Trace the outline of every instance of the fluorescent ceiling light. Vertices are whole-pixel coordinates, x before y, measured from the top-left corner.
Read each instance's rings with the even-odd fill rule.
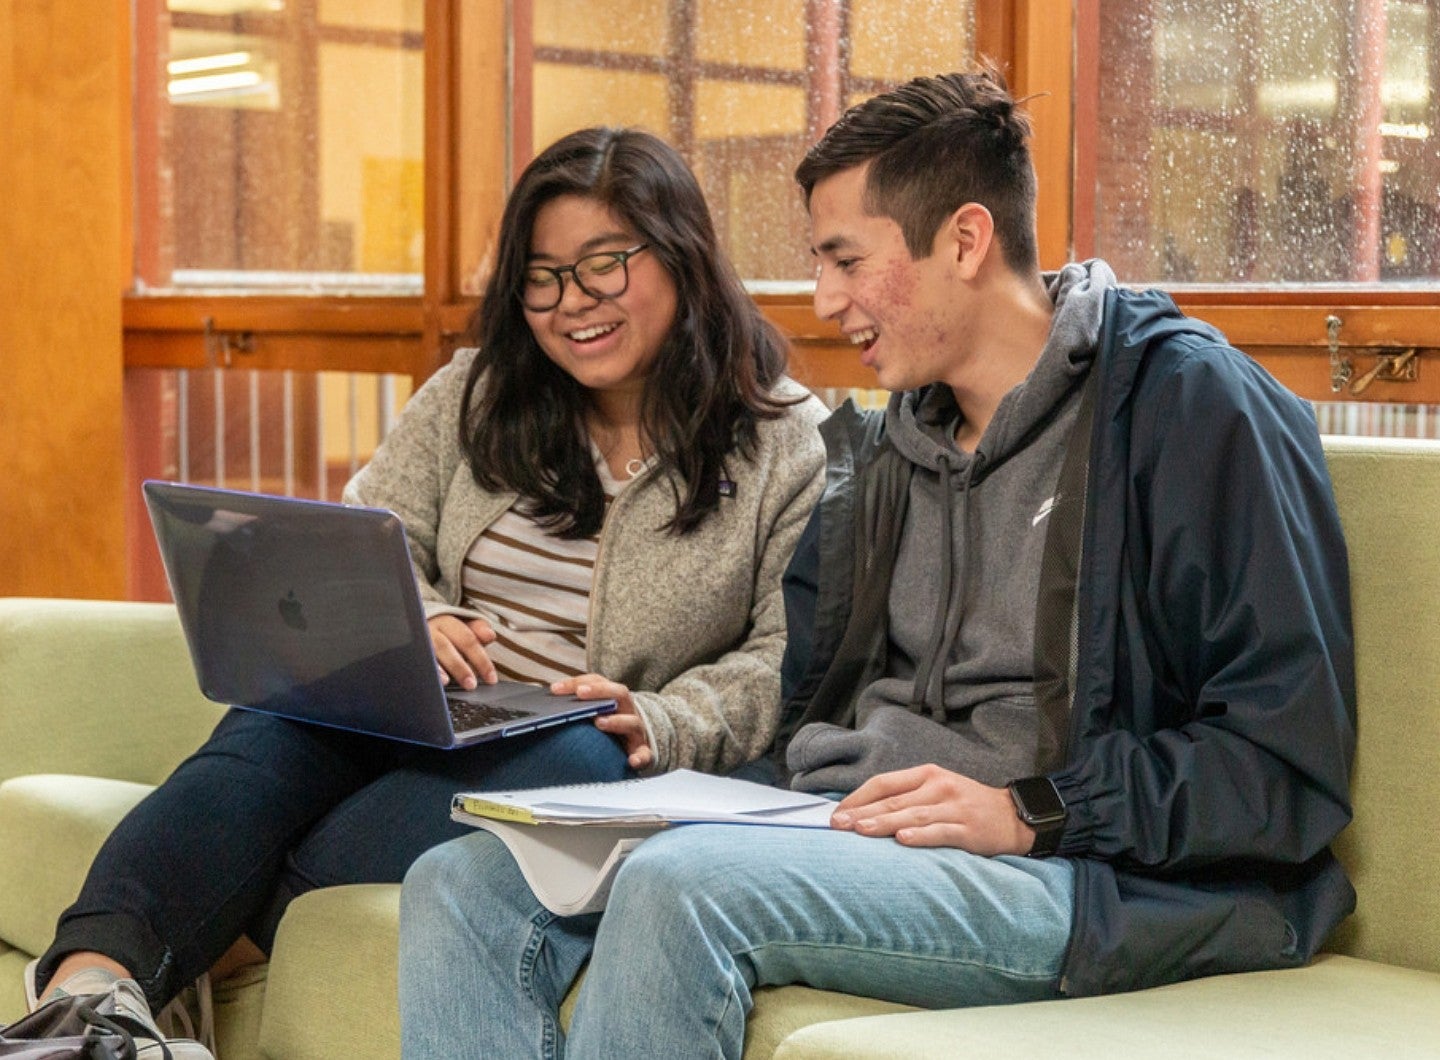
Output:
[[[245,66],[250,63],[252,56],[247,50],[223,53],[169,61],[167,65],[167,72],[173,76],[192,74]]]
[[[1429,138],[1430,132],[1428,125],[1416,123],[1401,123],[1383,122],[1378,125],[1378,130],[1381,136],[1404,139],[1425,140]]]
[[[276,12],[283,11],[285,7],[284,0],[170,0],[166,5],[169,11],[215,15],[230,15],[251,12]]]
[[[263,82],[261,75],[254,71],[239,71],[231,73],[217,74],[169,81],[168,87],[169,96],[177,96],[232,91],[255,87]]]
[[[1329,109],[1335,107],[1338,96],[1338,87],[1334,78],[1317,78],[1305,80],[1271,81],[1262,82],[1258,90],[1258,97],[1261,107],[1268,110],[1315,109]]]

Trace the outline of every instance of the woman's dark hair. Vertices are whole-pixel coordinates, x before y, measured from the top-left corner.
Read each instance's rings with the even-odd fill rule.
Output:
[[[483,489],[519,492],[524,512],[557,537],[583,537],[598,533],[604,514],[604,497],[585,429],[586,390],[542,352],[526,320],[520,298],[537,213],[558,196],[577,195],[600,202],[634,230],[673,280],[677,296],[676,319],[643,384],[641,434],[676,487],[677,513],[666,529],[685,534],[717,507],[728,452],[753,453],[759,420],[776,417],[790,403],[771,394],[787,363],[785,341],[752,302],[718,243],[710,213],[695,177],[677,152],[655,136],[633,129],[591,128],[575,132],[554,143],[525,168],[506,203],[494,265],[469,335],[479,349],[466,383],[459,431],[474,477]]]

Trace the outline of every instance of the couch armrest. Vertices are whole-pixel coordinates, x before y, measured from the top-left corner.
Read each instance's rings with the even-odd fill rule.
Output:
[[[223,711],[200,695],[173,605],[160,604],[0,597],[0,779],[35,773],[71,773],[157,784],[210,733]]]

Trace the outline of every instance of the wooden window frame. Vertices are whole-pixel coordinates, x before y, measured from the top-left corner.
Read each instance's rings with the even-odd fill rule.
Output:
[[[460,62],[456,29],[462,0],[426,0],[425,99],[425,245],[423,294],[418,297],[129,295],[123,301],[127,367],[201,367],[215,364],[218,336],[244,337],[240,367],[406,373],[421,382],[443,362],[465,332],[475,301],[460,294],[454,281],[459,215],[455,125],[461,112],[456,76]],[[1195,287],[1172,292],[1183,309],[1213,323],[1299,394],[1313,400],[1349,399],[1440,404],[1440,370],[1424,368],[1435,359],[1440,328],[1440,290]],[[1050,0],[975,0],[976,52],[994,57],[1008,70],[1015,95],[1028,98],[1035,129],[1034,154],[1041,192],[1038,208],[1041,265],[1054,268],[1071,258],[1074,219],[1094,210],[1093,174],[1076,173],[1075,135],[1085,135],[1096,92],[1099,0],[1054,5]],[[816,386],[868,386],[874,383],[832,324],[815,318],[808,295],[757,295],[757,302],[793,341],[796,373]],[[1349,362],[1352,380],[1362,378],[1385,357],[1416,349],[1417,380],[1386,382],[1383,372],[1359,395],[1335,389],[1334,362]],[[503,62],[495,62],[479,87],[484,106],[503,119],[507,84]],[[493,18],[495,40],[509,32],[505,4],[470,6],[465,15],[473,33],[477,18]],[[138,174],[133,192],[141,210],[154,189],[150,176]],[[813,17],[832,16],[834,0],[810,0]],[[494,222],[502,203],[483,204],[485,223]],[[492,122],[497,147],[502,146],[507,122]],[[516,19],[525,18],[528,0],[515,0]],[[142,82],[138,96],[156,89]]]
[[[126,368],[201,368],[290,369],[302,371],[387,372],[423,378],[436,367],[436,358],[424,354],[434,255],[427,241],[425,296],[359,296],[343,295],[128,293],[121,300]],[[160,176],[153,165],[131,166],[131,201],[143,223],[129,226],[132,274],[152,287],[167,274],[164,248],[153,232],[160,213]],[[161,150],[157,112],[161,90],[155,63],[135,66],[135,151],[140,158],[158,158]],[[134,29],[146,54],[158,54],[162,45],[155,40],[164,0],[136,0],[133,7]],[[430,104],[449,95],[438,91],[435,76],[449,72],[438,68],[427,42],[425,65],[426,153],[432,154],[432,125],[449,115]],[[436,186],[427,174],[427,235]],[[448,4],[427,0],[426,25]],[[205,25],[206,16],[177,16],[180,23]],[[361,35],[362,39],[404,35],[378,31]]]

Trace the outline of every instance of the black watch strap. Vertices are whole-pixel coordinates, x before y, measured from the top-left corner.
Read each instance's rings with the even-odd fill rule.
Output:
[[[1056,853],[1064,833],[1068,815],[1064,801],[1054,783],[1048,776],[1036,776],[1013,781],[1008,785],[1019,819],[1035,831],[1035,841],[1027,856],[1046,857]]]

